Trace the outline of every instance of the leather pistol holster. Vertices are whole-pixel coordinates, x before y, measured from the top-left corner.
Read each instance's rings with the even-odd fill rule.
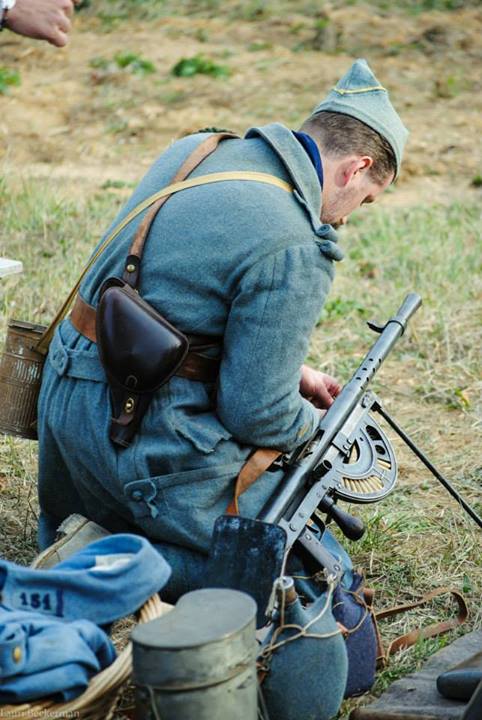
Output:
[[[189,349],[188,338],[173,326],[151,306],[141,298],[137,292],[121,279],[112,277],[102,285],[96,318],[96,330],[99,355],[109,383],[112,403],[112,419],[109,438],[119,446],[128,447],[146,411],[153,394],[157,390],[174,375],[184,361]]]
[[[235,138],[231,133],[218,133],[209,136],[188,156],[172,179],[171,192],[161,195],[150,206],[138,226],[125,263],[122,279],[115,277],[108,278],[101,288],[99,301],[95,315],[95,332],[99,354],[110,388],[112,407],[110,439],[119,446],[128,447],[137,430],[154,393],[175,374],[197,380],[213,381],[213,369],[217,372],[219,364],[216,359],[194,352],[188,355],[190,340],[140,297],[138,291],[143,251],[153,222],[159,211],[175,190],[176,183],[180,183],[209,155],[216,149],[220,141]],[[216,346],[216,342],[201,342],[192,339],[192,344],[198,351]]]

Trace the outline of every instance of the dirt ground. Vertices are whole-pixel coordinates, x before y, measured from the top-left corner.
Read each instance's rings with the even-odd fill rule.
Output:
[[[107,180],[130,183],[138,179],[156,156],[172,139],[205,126],[228,127],[242,133],[247,127],[277,120],[295,128],[358,55],[367,58],[387,88],[411,133],[404,168],[397,191],[386,196],[384,204],[411,204],[480,196],[477,177],[480,183],[482,122],[481,64],[482,10],[472,7],[452,12],[384,13],[364,5],[338,8],[314,18],[295,12],[303,3],[292,3],[293,12],[252,22],[229,18],[167,17],[143,23],[133,21],[107,27],[91,10],[78,14],[68,47],[60,50],[4,32],[0,46],[0,66],[19,69],[22,83],[0,98],[1,167],[4,174],[57,178],[79,190],[98,187]],[[228,79],[198,75],[192,78],[174,77],[170,70],[180,58],[201,54],[232,71]],[[110,62],[118,52],[130,51],[154,63],[155,72],[141,76]]]

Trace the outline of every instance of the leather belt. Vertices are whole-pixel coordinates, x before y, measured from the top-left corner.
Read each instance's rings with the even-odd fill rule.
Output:
[[[213,341],[213,337],[197,335],[187,335],[191,349],[188,353],[183,363],[176,373],[177,376],[197,381],[208,382],[215,382],[218,375],[220,363],[219,358],[215,358],[202,354],[202,350],[219,346],[218,342]],[[75,329],[86,338],[95,343],[97,342],[96,331],[96,309],[85,301],[77,294],[70,317],[70,321]]]

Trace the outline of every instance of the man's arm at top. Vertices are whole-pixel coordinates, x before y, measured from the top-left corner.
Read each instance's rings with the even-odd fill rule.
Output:
[[[330,285],[329,273],[316,245],[308,243],[281,251],[258,262],[244,277],[232,302],[224,337],[223,354],[218,384],[217,411],[220,419],[236,440],[247,444],[291,450],[310,436],[319,421],[319,409],[301,395],[315,396],[316,403],[320,408],[323,404],[319,373],[309,377],[302,365],[308,351],[309,339]]]
[[[35,39],[44,40],[58,47],[65,46],[68,41],[68,34],[71,28],[71,19],[75,3],[71,0],[16,0],[14,7],[8,10],[4,25],[15,33]]]

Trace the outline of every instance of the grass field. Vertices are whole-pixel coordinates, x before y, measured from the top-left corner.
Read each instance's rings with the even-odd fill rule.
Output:
[[[28,44],[4,47],[0,64],[18,64],[23,84],[9,88],[4,119],[10,126],[0,189],[0,254],[24,261],[24,275],[0,284],[0,334],[9,317],[47,323],[74,281],[91,248],[150,161],[172,135],[177,118],[184,132],[195,120],[201,127],[216,117],[229,127],[280,118],[294,123],[313,101],[315,69],[322,59],[327,80],[354,56],[349,11],[361,22],[366,13],[396,23],[383,0],[370,4],[333,2],[335,22],[344,22],[344,45],[329,52],[312,44],[323,24],[318,2],[224,2],[222,19],[217,0],[176,3],[176,18],[172,3],[149,0],[106,0],[88,5],[78,16],[78,50],[73,36],[68,74],[59,79],[68,89],[63,119],[55,112],[36,127],[52,88],[39,82],[34,107],[27,96],[37,77],[32,57],[44,71],[52,63],[52,73],[58,73],[57,57]],[[477,87],[471,67],[474,49],[462,49],[462,25],[473,31],[462,12],[476,12],[470,2],[459,13],[457,0],[396,3],[403,35],[399,45],[376,45],[372,34],[368,51],[396,84],[401,76],[398,98],[409,85],[420,91],[419,103],[404,100],[414,134],[407,156],[407,172],[378,207],[362,208],[340,235],[346,259],[338,265],[335,283],[312,340],[309,362],[346,382],[374,338],[364,321],[386,319],[411,289],[422,295],[424,305],[376,378],[374,388],[388,408],[478,512],[482,514],[481,411],[481,271],[480,194],[476,174],[478,151],[465,129],[475,121],[466,101]],[[369,527],[363,540],[348,547],[356,564],[366,569],[367,584],[377,589],[377,608],[402,603],[440,586],[454,586],[465,593],[472,614],[463,628],[399,653],[379,676],[373,692],[378,695],[392,680],[420,666],[429,655],[462,632],[482,627],[482,571],[480,530],[390,431],[399,459],[399,484],[389,499],[360,511]],[[36,509],[36,444],[4,436],[0,441],[0,555],[25,564],[35,556]],[[139,58],[158,64],[157,36],[169,64],[201,51],[216,64],[232,68],[227,77],[158,77]],[[381,627],[385,639],[453,614],[449,601],[443,599]],[[459,33],[455,51],[448,40],[432,54],[421,45],[409,44],[422,24],[426,29],[437,25]],[[137,60],[115,60],[131,22],[136,42],[129,45]],[[142,126],[135,125],[139,112],[158,103],[163,109],[159,117],[145,113]],[[30,111],[34,129],[28,134],[17,118]],[[440,75],[451,51],[457,73]],[[346,702],[339,717],[344,719],[352,706],[369,698]],[[303,84],[295,74],[300,62],[310,82]],[[445,136],[429,131],[436,120],[443,124]],[[264,91],[268,74],[273,83],[271,94]],[[158,35],[141,26],[148,20]],[[229,40],[222,44],[224,21]],[[295,109],[287,100],[300,96]],[[471,78],[467,87],[459,78]]]

